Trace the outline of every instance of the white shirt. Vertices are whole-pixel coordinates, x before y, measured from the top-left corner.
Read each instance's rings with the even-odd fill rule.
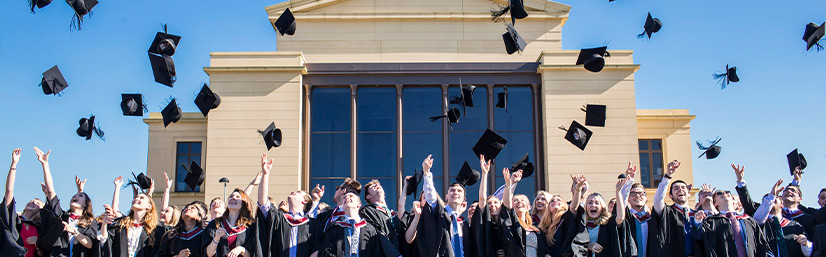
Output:
[[[127,229],[128,247],[128,256],[130,257],[134,257],[137,251],[140,244],[140,236],[143,229],[142,225],[139,227],[135,227],[130,225]]]

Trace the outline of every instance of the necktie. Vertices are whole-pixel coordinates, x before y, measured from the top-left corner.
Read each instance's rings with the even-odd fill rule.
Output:
[[[346,230],[348,243],[348,248],[347,250],[349,254],[349,256],[356,257],[358,256],[358,236],[354,235],[355,227],[355,220],[351,219],[348,219],[347,222],[350,226],[348,226]]]
[[[738,256],[739,257],[747,257],[744,241],[743,235],[741,233],[742,230],[739,221],[733,212],[727,212],[726,217],[730,220],[734,236],[735,244]]]
[[[774,229],[776,234],[775,235],[777,243],[777,256],[780,257],[788,257],[788,253],[786,244],[785,242],[783,230],[778,218],[776,216],[772,218],[771,224]]]
[[[459,225],[458,220],[456,215],[451,215],[451,226],[452,238],[451,238],[454,255],[456,257],[462,257],[462,244],[461,240],[459,236],[459,229],[462,229]]]
[[[694,256],[693,249],[692,239],[690,235],[691,225],[694,223],[690,221],[691,214],[691,210],[685,207],[682,208],[684,216],[683,221],[683,222],[685,237],[684,236],[685,248],[686,256]]]

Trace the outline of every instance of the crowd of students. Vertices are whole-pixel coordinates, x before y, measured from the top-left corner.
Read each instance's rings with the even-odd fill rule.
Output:
[[[29,201],[21,213],[16,213],[14,194],[15,177],[21,149],[13,150],[0,219],[0,252],[1,256],[98,257],[334,257],[420,257],[479,257],[646,256],[711,256],[762,257],[824,256],[826,241],[826,188],[819,191],[817,208],[801,206],[802,171],[794,170],[792,182],[784,186],[781,179],[760,199],[753,200],[746,185],[744,167],[732,164],[737,179],[736,194],[702,184],[694,207],[688,203],[693,185],[672,178],[681,163],[676,160],[669,163],[650,206],[645,188],[634,181],[637,167],[629,162],[627,170],[619,175],[614,192],[607,196],[590,190],[588,179],[582,175],[571,175],[570,195],[553,195],[539,189],[531,202],[529,196],[512,193],[522,177],[522,171],[501,170],[505,183],[492,195],[487,188],[491,162],[480,155],[478,181],[459,180],[449,186],[444,197],[437,194],[430,169],[434,161],[429,155],[422,163],[422,179],[406,178],[395,210],[386,204],[384,188],[376,179],[363,185],[348,177],[333,191],[333,203],[328,205],[320,201],[326,188],[317,186],[310,191],[293,191],[281,201],[270,198],[267,186],[258,186],[256,203],[248,196],[258,184],[268,185],[273,161],[263,154],[261,158],[261,170],[246,189],[234,189],[227,199],[215,198],[208,205],[198,200],[179,208],[169,205],[168,194],[172,182],[167,176],[162,209],[158,209],[153,202],[154,180],[144,192],[134,186],[132,204],[127,214],[119,212],[118,199],[124,179],[116,177],[112,203],[104,205],[102,214],[95,216],[91,197],[84,192],[85,180],[76,178],[77,193],[71,197],[68,210],[63,209],[55,192],[49,165],[49,153],[34,147],[43,169],[43,200],[36,198]],[[468,203],[466,187],[477,182],[479,186],[479,200]],[[414,193],[420,181],[424,190],[408,209],[406,197]],[[672,200],[672,206],[665,203],[666,196]]]

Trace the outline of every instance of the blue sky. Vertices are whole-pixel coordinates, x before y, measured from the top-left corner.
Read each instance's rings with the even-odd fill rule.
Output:
[[[197,1],[101,1],[83,25],[83,31],[68,32],[72,11],[63,1],[56,1],[34,14],[29,13],[26,1],[0,1],[0,65],[0,152],[7,156],[17,146],[24,150],[16,185],[20,208],[29,199],[42,196],[38,185],[42,180],[41,170],[32,148],[52,149],[51,165],[58,195],[66,199],[74,192],[73,175],[88,177],[87,191],[92,195],[98,213],[102,204],[110,202],[114,176],[146,170],[147,127],[140,118],[122,116],[118,107],[122,92],[143,93],[152,113],[162,109],[162,99],[175,96],[185,112],[195,112],[194,97],[208,77],[201,69],[209,63],[209,51],[277,51],[276,33],[268,22],[264,7],[281,1]],[[815,205],[817,192],[826,184],[823,161],[826,154],[823,135],[825,102],[820,99],[826,94],[822,74],[826,67],[826,52],[806,52],[802,34],[807,22],[826,22],[826,2],[793,0],[781,2],[751,1],[695,1],[683,2],[646,0],[590,1],[559,0],[573,7],[563,30],[563,50],[598,46],[607,41],[610,49],[634,49],[634,61],[642,65],[636,76],[637,107],[641,109],[688,108],[697,118],[692,123],[692,141],[722,137],[723,154],[715,160],[694,159],[695,184],[708,183],[733,190],[735,177],[728,164],[735,162],[746,164],[748,181],[756,195],[766,191],[777,178],[789,179],[785,155],[796,147],[806,155],[809,163],[804,179],[804,204]],[[169,24],[169,32],[183,37],[174,57],[179,81],[171,89],[154,82],[146,53],[149,44],[163,22]],[[38,85],[41,72],[57,64],[70,84],[62,97],[44,96]],[[94,113],[106,133],[106,143],[95,138],[90,143],[76,136],[77,119]],[[710,74],[723,70],[726,64],[736,65],[741,81],[721,91]],[[664,21],[663,29],[648,41],[636,39],[648,12]],[[130,192],[121,197],[122,209],[127,209]],[[695,148],[694,157],[701,153]]]

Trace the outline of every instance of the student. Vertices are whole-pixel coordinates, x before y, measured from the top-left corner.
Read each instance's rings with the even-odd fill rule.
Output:
[[[341,204],[341,197],[344,192],[351,191],[359,193],[361,192],[362,185],[356,180],[349,178],[345,178],[341,185],[336,187],[333,198],[333,202],[335,206],[332,210],[325,212],[321,212],[319,206],[321,197],[324,193],[324,186],[320,187],[316,186],[312,193],[314,202],[309,215],[310,218],[315,218],[320,226],[322,231],[326,231],[327,226],[339,218],[344,212],[338,209]]]
[[[731,193],[719,190],[714,193],[713,199],[715,207],[720,211],[720,214],[707,216],[704,211],[695,213],[695,223],[692,229],[692,237],[696,240],[702,241],[705,256],[734,257],[766,257],[769,251],[765,236],[756,221],[747,215],[741,215],[735,212],[734,199]]]
[[[163,195],[162,201],[162,205],[159,222],[165,226],[167,230],[174,228],[177,224],[180,218],[180,213],[178,207],[173,205],[169,205],[169,197],[170,189],[173,183],[172,179],[169,179],[168,174],[164,172],[165,181],[166,183]]]
[[[826,224],[822,224],[817,226],[816,226],[813,242],[814,247],[812,255],[814,257],[822,257],[826,256]]]
[[[158,257],[199,257],[204,255],[201,247],[203,235],[203,221],[206,217],[206,209],[202,207],[204,203],[200,201],[194,201],[184,206],[180,214],[181,219],[175,227],[164,234],[161,240],[157,254]]]
[[[378,230],[381,234],[386,235],[395,248],[399,249],[399,238],[396,224],[400,222],[399,218],[397,217],[396,212],[388,207],[385,200],[385,191],[381,184],[378,180],[373,179],[364,186],[364,198],[367,203],[364,207],[360,209],[359,214],[370,224]]]
[[[491,164],[491,160],[486,160],[484,155],[480,155],[480,162],[481,170],[479,186],[479,203],[474,211],[474,218],[471,219],[469,231],[471,231],[472,238],[476,243],[475,249],[478,256],[487,256],[491,257],[498,256],[505,256],[505,238],[503,235],[503,229],[501,225],[500,218],[502,203],[500,199],[494,195],[488,195],[487,187],[488,185],[488,175],[490,171]],[[473,172],[471,170],[463,168],[460,172]],[[517,176],[513,176],[514,180],[520,178],[521,174]],[[506,188],[505,186],[500,188]],[[503,197],[505,192],[503,191]]]
[[[588,256],[595,257],[614,257],[631,256],[636,250],[635,245],[631,239],[631,235],[630,230],[624,220],[626,209],[625,203],[622,200],[616,203],[615,214],[608,208],[602,195],[598,193],[591,193],[587,198],[584,206],[577,206],[577,219],[584,219],[589,238],[589,242],[587,246],[588,252]],[[614,196],[618,198],[622,196],[622,188],[627,181],[632,178],[626,178],[618,180]]]
[[[692,220],[691,222],[694,211],[687,205],[691,186],[687,183],[681,180],[677,180],[671,183],[674,174],[681,164],[677,159],[667,164],[667,170],[658,186],[657,190],[654,196],[653,213],[659,224],[663,224],[660,228],[664,236],[663,241],[663,254],[677,257],[694,256],[694,243],[690,236]],[[667,193],[674,203],[673,205],[666,205],[665,199]],[[669,187],[666,193],[666,187]]]
[[[417,241],[420,254],[424,257],[444,256],[457,257],[472,257],[473,247],[477,244],[472,235],[468,233],[468,224],[462,215],[467,207],[465,185],[457,182],[450,184],[444,201],[440,200],[433,182],[433,175],[430,171],[433,161],[430,154],[423,162],[423,193],[427,202],[423,208],[417,233],[419,236]]]
[[[55,192],[48,160],[50,151],[44,154],[40,149],[34,147],[37,156],[43,167],[44,181],[41,185],[46,197],[45,207],[40,211],[41,221],[41,228],[38,232],[37,248],[43,251],[43,256],[58,257],[68,256],[73,257],[96,257],[101,256],[100,244],[97,237],[100,225],[95,219],[92,208],[92,202],[88,195],[83,191],[84,182],[76,178],[77,193],[71,198],[69,211],[64,211],[60,206],[60,202]]]
[[[344,193],[341,197],[342,204],[339,209],[344,212],[336,221],[332,222],[324,233],[318,256],[327,257],[400,257],[399,253],[386,236],[377,231],[377,229],[368,223],[359,216],[358,211],[361,206],[361,202],[359,198],[359,193],[353,191],[349,191]]]
[[[207,221],[208,222],[210,222],[215,219],[222,216],[226,209],[226,205],[222,198],[220,197],[215,197],[210,201],[209,210],[209,217]]]
[[[802,200],[802,193],[799,187],[793,183],[786,186],[781,197],[783,204],[783,216],[788,219],[793,220],[801,224],[809,235],[813,234],[816,221],[814,216],[805,212],[800,204]],[[759,207],[759,203],[753,201],[750,195],[744,179],[745,166],[731,164],[737,178],[737,185],[736,189],[743,207],[745,214],[754,216],[757,208]],[[799,172],[799,167],[795,171]]]
[[[774,185],[769,193],[765,195],[758,209],[756,210],[754,218],[764,231],[768,245],[774,256],[791,257],[796,257],[811,256],[812,250],[812,242],[807,241],[803,226],[797,222],[786,218],[782,216],[782,201],[777,197],[783,190],[781,186],[783,181],[779,180]]]
[[[647,197],[645,189],[642,185],[633,181],[634,176],[628,174],[636,172],[637,167],[630,162],[626,172],[626,176],[631,178],[626,183],[623,189],[624,194],[622,199],[616,201],[626,201],[628,205],[626,211],[626,217],[623,219],[629,221],[628,225],[631,230],[633,239],[636,245],[637,255],[633,256],[644,257],[649,257],[662,256],[660,253],[662,236],[660,234],[656,220],[652,219],[650,210],[647,204]],[[629,192],[624,190],[631,183]]]
[[[268,193],[269,178],[273,160],[267,160],[267,154],[263,153],[262,158],[261,182],[266,186],[258,186],[258,211],[255,218],[258,232],[258,248],[264,257],[308,257],[314,252],[313,245],[314,238],[310,230],[310,219],[305,215],[313,205],[311,196],[303,191],[293,191],[287,198],[287,213],[276,207],[267,197]]]
[[[244,191],[236,188],[228,197],[226,208],[222,216],[218,217],[212,221],[206,226],[203,238],[202,245],[205,253],[201,256],[212,257],[224,257],[228,256],[233,257],[237,256],[250,257],[255,251],[255,228],[252,203]]]
[[[100,236],[102,243],[106,243],[107,248],[111,251],[111,256],[116,257],[153,257],[157,254],[161,240],[166,230],[164,226],[159,223],[157,210],[153,201],[147,193],[139,193],[132,201],[129,213],[125,216],[118,218],[114,218],[114,211],[110,206],[106,205],[106,213],[103,218],[105,222],[101,225]],[[154,184],[154,180],[152,180],[151,184]]]
[[[424,194],[419,195],[419,199],[417,201],[413,201],[410,211],[407,211],[405,207],[407,193],[403,193],[399,196],[397,209],[399,210],[396,215],[398,221],[396,225],[396,229],[399,233],[399,248],[397,248],[403,257],[420,257],[416,240],[417,234],[417,229],[421,215],[421,207],[424,202]],[[408,190],[409,187],[417,188],[418,182],[411,184],[411,176],[407,176],[403,181],[403,191],[411,194],[415,193],[415,189]]]
[[[551,194],[543,190],[538,190],[535,195],[533,206],[531,210],[531,217],[535,226],[537,226],[541,220],[544,215],[544,213],[548,204],[548,200],[551,198]]]
[[[513,184],[517,177],[521,177],[522,170],[518,170],[512,176],[508,168],[504,168],[503,175],[506,184],[503,196],[502,210],[500,212],[500,220],[506,255],[516,257],[543,257],[547,254],[550,254],[550,247],[546,243],[545,236],[533,223],[530,212],[531,208],[530,201],[527,196],[521,194],[513,196]]]
[[[4,197],[3,200],[3,208],[0,212],[0,249],[0,253],[4,256],[10,256],[31,257],[35,256],[37,250],[36,245],[40,223],[40,217],[39,213],[44,204],[40,199],[36,198],[29,201],[26,205],[23,211],[19,217],[15,210],[14,187],[16,176],[16,170],[22,149],[18,148],[12,151],[12,160],[7,177]]]

